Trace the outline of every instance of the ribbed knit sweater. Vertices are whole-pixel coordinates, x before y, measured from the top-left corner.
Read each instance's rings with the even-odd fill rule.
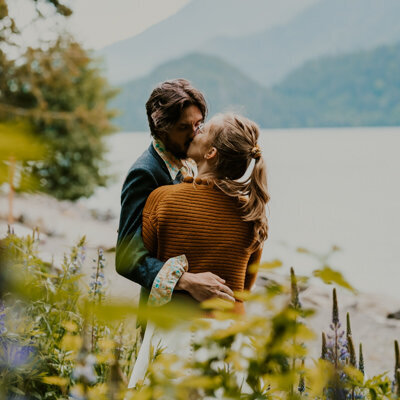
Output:
[[[143,213],[143,228],[142,233],[145,246],[152,255],[163,261],[176,256],[184,254],[188,260],[190,272],[197,273],[210,271],[225,279],[227,285],[234,291],[249,290],[255,281],[256,274],[248,272],[248,266],[260,260],[261,250],[252,253],[250,248],[253,241],[253,224],[242,220],[237,201],[225,194],[211,183],[197,179],[195,184],[192,179],[186,178],[184,183],[160,187],[152,192],[147,201]],[[244,312],[243,304],[238,299],[234,309],[240,313]]]

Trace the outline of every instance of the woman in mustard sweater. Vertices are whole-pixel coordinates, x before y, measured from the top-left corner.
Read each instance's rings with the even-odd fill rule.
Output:
[[[269,200],[266,175],[266,166],[258,144],[259,130],[255,123],[241,116],[233,114],[222,114],[214,117],[207,123],[199,127],[188,151],[188,156],[197,163],[198,175],[195,179],[187,177],[182,184],[162,186],[152,192],[147,201],[143,213],[143,238],[145,245],[153,256],[163,261],[179,256],[182,264],[165,267],[165,274],[153,285],[157,286],[157,299],[150,292],[149,305],[162,305],[177,297],[182,298],[182,293],[173,292],[176,276],[180,276],[182,268],[193,273],[210,271],[222,278],[227,286],[236,292],[250,289],[254,283],[256,274],[247,268],[260,260],[263,242],[267,239],[268,229],[266,214],[266,205]],[[178,336],[176,331],[171,335],[154,332],[154,326],[150,323],[146,330],[144,341],[130,381],[130,387],[135,386],[138,380],[142,379],[147,368],[150,344],[160,342],[169,351],[187,358],[191,338],[183,333]],[[244,313],[243,303],[238,298],[234,305],[234,312]],[[159,298],[160,286],[165,288],[165,293]],[[187,294],[187,301],[196,302]],[[253,159],[254,163],[252,170],[248,170]]]

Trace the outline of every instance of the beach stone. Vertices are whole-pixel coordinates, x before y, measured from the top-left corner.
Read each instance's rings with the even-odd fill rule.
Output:
[[[392,313],[387,314],[387,318],[390,319],[396,319],[400,320],[400,309],[399,311]]]

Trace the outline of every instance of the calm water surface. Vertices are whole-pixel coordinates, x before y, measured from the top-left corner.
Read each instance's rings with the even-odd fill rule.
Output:
[[[264,260],[283,259],[285,268],[294,266],[298,274],[308,274],[319,265],[313,257],[295,252],[296,247],[304,247],[322,255],[327,253],[333,244],[342,249],[330,258],[331,265],[342,271],[347,279],[359,290],[387,294],[400,299],[400,194],[400,128],[336,128],[332,129],[266,130],[262,132],[260,143],[267,161],[271,199],[269,209],[270,237],[265,246],[263,256]],[[145,133],[120,133],[109,138],[110,153],[108,158],[110,162],[110,172],[117,174],[117,182],[108,188],[99,190],[89,201],[90,206],[104,210],[109,209],[118,215],[120,207],[120,190],[126,173],[133,162],[147,147],[150,141],[149,135]]]

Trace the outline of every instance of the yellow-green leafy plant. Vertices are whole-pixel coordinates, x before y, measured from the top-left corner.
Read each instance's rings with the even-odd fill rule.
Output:
[[[195,334],[192,356],[187,359],[181,359],[162,348],[154,348],[145,380],[134,389],[127,389],[127,382],[137,354],[139,336],[135,326],[136,306],[111,299],[105,287],[104,255],[100,248],[92,264],[92,274],[87,285],[83,272],[88,269],[84,238],[65,256],[62,265],[57,267],[42,260],[38,252],[38,234],[35,230],[32,235],[22,239],[11,233],[1,241],[2,266],[13,273],[4,274],[7,280],[6,293],[2,292],[0,307],[0,392],[1,398],[72,399],[254,399],[394,399],[398,398],[399,376],[398,344],[396,348],[395,378],[393,383],[385,373],[368,379],[364,375],[364,365],[361,345],[358,370],[349,316],[346,332],[341,328],[336,290],[333,291],[332,321],[328,335],[322,334],[322,359],[312,360],[307,353],[307,347],[312,345],[315,335],[308,327],[307,321],[314,311],[302,306],[296,276],[292,269],[286,283],[273,282],[251,293],[238,294],[254,311],[245,316],[233,315],[229,303],[219,299],[208,300],[202,307],[213,312],[214,319],[196,318],[190,321],[191,309],[172,304],[167,308],[147,308],[146,317],[162,329],[183,329],[182,319]],[[276,260],[260,265],[258,269],[268,271],[283,264]]]

